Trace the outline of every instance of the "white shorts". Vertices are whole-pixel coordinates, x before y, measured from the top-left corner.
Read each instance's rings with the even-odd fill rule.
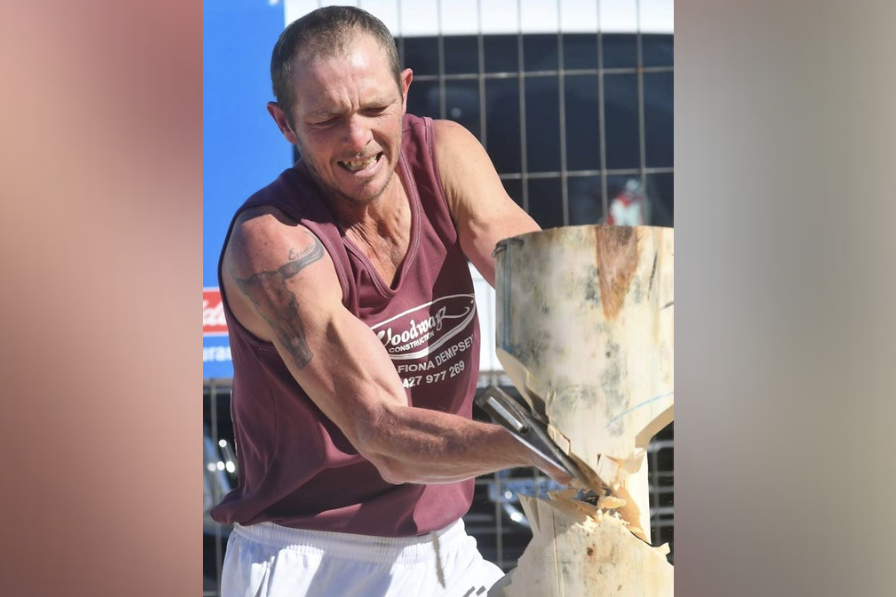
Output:
[[[235,525],[228,542],[222,574],[221,597],[485,597],[488,590],[504,574],[499,567],[481,558],[474,538],[466,534],[462,519],[443,529],[423,536],[397,539],[338,533],[292,529],[271,523],[264,523],[248,526]]]

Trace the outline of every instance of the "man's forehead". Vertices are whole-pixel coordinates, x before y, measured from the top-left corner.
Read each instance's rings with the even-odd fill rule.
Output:
[[[307,67],[335,61],[354,60],[362,59],[373,63],[382,62],[388,66],[389,61],[387,53],[377,39],[365,32],[357,32],[343,35],[324,46],[313,42],[308,44],[304,50],[299,50],[293,58],[293,68]]]
[[[378,76],[373,78],[366,77],[329,79],[325,77],[314,77],[312,85],[309,78],[296,80],[296,108],[305,115],[331,116],[340,114],[349,109],[356,102],[360,103],[360,107],[384,106],[401,98],[400,90],[393,77]]]
[[[361,94],[360,100],[365,104],[389,103],[402,93],[388,60],[361,52],[350,51],[336,56],[321,56],[310,59],[306,58],[294,65],[292,83],[297,104],[302,106],[303,111],[332,111],[333,102],[339,103],[348,95]]]
[[[343,79],[347,76],[362,77],[371,81],[378,80],[395,79],[391,64],[385,54],[372,52],[363,47],[353,46],[333,52],[321,53],[315,55],[297,56],[292,65],[292,76],[293,84],[310,83],[316,82],[324,86],[331,82]]]

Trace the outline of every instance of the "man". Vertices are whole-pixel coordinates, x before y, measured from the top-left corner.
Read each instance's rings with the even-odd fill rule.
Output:
[[[404,113],[413,72],[400,69],[394,40],[384,24],[358,8],[332,7],[316,10],[288,26],[274,48],[271,71],[276,99],[267,108],[285,138],[298,146],[303,159],[241,206],[228,234],[219,269],[234,362],[232,409],[238,453],[239,486],[212,511],[216,520],[235,524],[225,559],[222,595],[454,596],[481,595],[502,573],[480,556],[460,519],[470,507],[474,476],[516,466],[537,466],[563,483],[569,479],[497,426],[470,420],[477,378],[479,334],[467,259],[493,284],[493,250],[498,240],[539,228],[506,194],[483,148],[469,132],[452,122],[421,119]]]

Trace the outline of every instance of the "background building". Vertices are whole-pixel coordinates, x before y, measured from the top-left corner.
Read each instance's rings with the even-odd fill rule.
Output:
[[[626,225],[674,226],[673,107],[674,44],[673,0],[370,0],[337,2],[250,0],[205,0],[204,9],[204,204],[203,337],[205,594],[214,596],[228,529],[211,521],[206,514],[236,480],[229,410],[231,363],[216,277],[217,258],[233,211],[252,193],[272,180],[297,159],[264,109],[272,96],[269,75],[270,50],[285,25],[320,5],[355,4],[380,17],[396,36],[403,65],[415,70],[407,107],[414,114],[456,120],[475,134],[485,146],[509,194],[544,228],[605,222]],[[479,478],[474,505],[465,522],[486,557],[508,570],[513,566],[532,535],[515,499],[516,493],[544,492],[551,482],[527,468]],[[673,427],[656,436],[650,447],[652,525],[655,544],[673,543],[674,513]],[[483,340],[480,385],[508,384],[489,340],[494,338],[494,292],[473,269]]]

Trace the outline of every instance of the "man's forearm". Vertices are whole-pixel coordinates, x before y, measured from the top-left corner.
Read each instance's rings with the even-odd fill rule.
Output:
[[[446,483],[468,479],[475,476],[513,467],[530,466],[534,464],[533,454],[500,426],[466,419],[459,416],[415,407],[398,407],[385,410],[372,431],[364,439],[367,456],[379,469],[387,481],[394,483]]]

